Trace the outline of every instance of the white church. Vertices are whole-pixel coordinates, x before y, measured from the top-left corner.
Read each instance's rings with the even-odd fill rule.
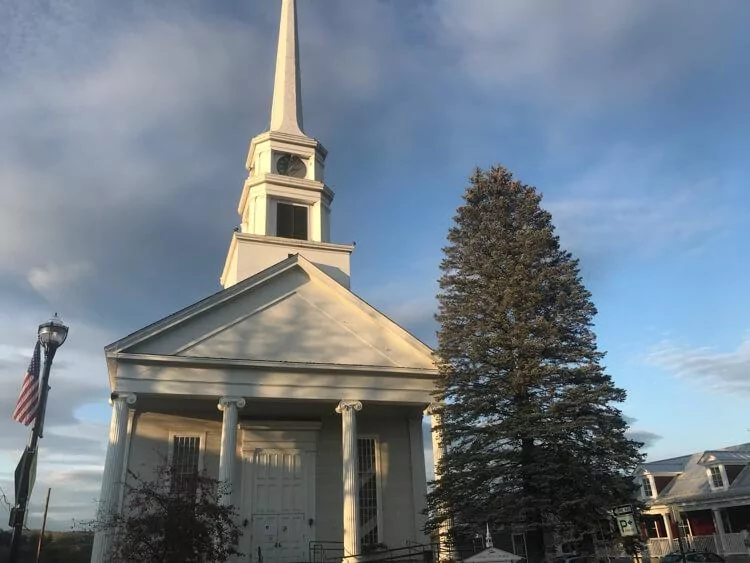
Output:
[[[423,532],[426,483],[422,421],[429,414],[437,370],[431,349],[350,291],[350,258],[354,246],[330,242],[331,206],[335,195],[325,182],[326,149],[303,130],[298,40],[295,0],[282,0],[281,16],[270,127],[251,141],[246,166],[248,173],[237,205],[242,224],[230,241],[219,292],[111,344],[104,349],[111,391],[112,416],[99,507],[104,513],[122,511],[126,470],[147,476],[165,457],[178,472],[203,471],[230,484],[233,495],[223,500],[238,507],[242,535],[239,548],[249,562],[288,563],[325,559],[328,549],[350,563],[377,543],[392,548],[431,543]],[[112,539],[104,532],[96,533],[92,562],[104,562]]]

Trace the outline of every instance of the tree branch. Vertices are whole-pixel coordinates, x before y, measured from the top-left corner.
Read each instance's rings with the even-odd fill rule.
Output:
[[[0,501],[4,504],[5,504],[9,511],[12,509],[13,505],[8,498],[4,490],[0,486]]]

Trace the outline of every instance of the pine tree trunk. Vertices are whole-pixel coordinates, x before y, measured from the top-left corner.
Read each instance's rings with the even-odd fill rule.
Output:
[[[526,533],[527,561],[529,563],[543,563],[545,560],[546,548],[545,550],[544,531],[540,528],[535,529],[529,529]]]

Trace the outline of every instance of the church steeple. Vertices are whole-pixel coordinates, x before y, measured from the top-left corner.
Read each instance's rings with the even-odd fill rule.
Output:
[[[281,16],[279,30],[276,66],[270,125],[270,130],[292,134],[303,135],[303,126],[300,71],[300,64],[296,7],[296,0],[282,0]]]
[[[335,193],[325,184],[325,163],[327,151],[318,141],[303,133],[300,69],[296,5],[296,0],[281,0],[281,14],[270,126],[269,130],[252,139],[246,164],[249,173],[244,185],[238,208],[241,221],[233,236],[221,278],[222,285],[227,288],[285,259],[291,254],[301,254],[346,287],[349,283],[351,245],[334,244],[330,242],[330,207]]]

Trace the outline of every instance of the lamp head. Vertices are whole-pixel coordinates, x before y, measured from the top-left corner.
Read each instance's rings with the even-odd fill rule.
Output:
[[[41,343],[47,350],[52,349],[56,349],[63,345],[67,337],[68,331],[68,326],[65,325],[57,314],[49,321],[40,325],[38,331],[38,336]]]

